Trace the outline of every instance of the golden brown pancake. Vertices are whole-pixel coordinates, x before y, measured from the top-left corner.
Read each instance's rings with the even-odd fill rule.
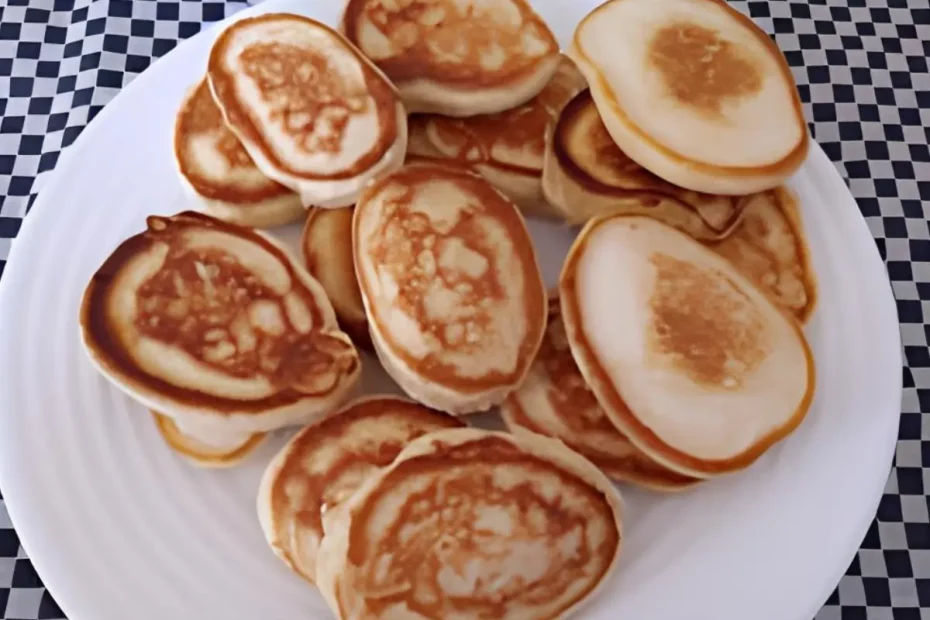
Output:
[[[499,112],[521,105],[539,93],[555,72],[559,57],[558,43],[546,25],[525,0],[500,0],[496,2],[472,0],[348,0],[343,19],[343,31],[398,87],[408,113],[429,112],[453,116],[469,116]]]
[[[583,90],[562,110],[547,150],[543,178],[543,188],[547,199],[571,224],[581,224],[593,217],[613,212],[650,215],[682,230],[698,240],[716,240],[731,228],[738,218],[740,197],[707,194],[684,189],[666,181],[645,169],[627,156],[616,144],[608,132],[592,99],[590,90]]]
[[[176,117],[174,140],[174,154],[182,182],[202,203],[209,213],[230,223],[256,227],[271,227],[285,224],[298,219],[305,213],[299,198],[295,193],[264,175],[255,165],[234,134],[227,129],[220,112],[213,100],[205,80],[201,80],[187,95]]]
[[[290,568],[310,582],[315,582],[317,553],[324,534],[322,517],[350,497],[361,484],[380,469],[390,465],[398,454],[413,440],[428,433],[465,426],[459,419],[407,400],[392,396],[376,396],[355,400],[333,417],[305,428],[292,438],[269,465],[263,477],[258,499],[259,516],[267,540],[274,551]]]
[[[816,307],[817,295],[816,277],[812,266],[796,197],[787,188],[781,187],[744,198],[740,220],[731,233],[718,242],[709,244],[712,249],[732,262],[738,269],[771,297],[776,304],[792,314],[802,323],[807,322]]]
[[[335,409],[346,397],[360,375],[360,360],[348,336],[338,329],[333,309],[320,285],[283,249],[264,235],[199,213],[185,212],[172,216],[149,216],[146,231],[131,237],[118,246],[93,275],[85,290],[80,317],[83,341],[93,363],[114,384],[147,407],[172,418],[182,434],[206,444],[223,446],[244,441],[249,435],[308,422]]]
[[[408,117],[408,140],[406,161],[413,159],[446,159],[431,142],[427,133],[427,126],[430,118],[434,115],[424,114],[413,114]]]
[[[647,217],[615,215],[592,219],[575,241],[560,278],[560,297],[566,331],[574,359],[610,420],[637,447],[665,467],[689,476],[708,477],[745,468],[800,424],[809,409],[814,389],[814,361],[800,324],[722,257],[674,228]]]
[[[542,194],[541,182],[546,142],[562,108],[586,83],[571,61],[563,57],[559,69],[541,93],[521,106],[496,114],[459,118],[430,115],[425,116],[423,129],[426,145],[420,139],[408,145],[408,152],[426,156],[440,155],[466,164],[481,174],[517,204],[528,215],[558,217],[559,213],[547,204]]]
[[[461,620],[497,618],[567,619],[607,583],[619,559],[622,540],[622,504],[614,486],[597,468],[556,440],[528,433],[518,436],[473,429],[452,429],[420,437],[403,450],[391,466],[372,476],[350,499],[324,518],[326,533],[317,563],[317,583],[337,618],[370,619],[455,618]]]
[[[765,32],[723,0],[608,0],[585,17],[576,29],[568,52],[591,85],[593,99],[613,140],[634,161],[669,182],[688,189],[714,194],[743,195],[774,188],[783,183],[804,162],[810,142],[796,86],[785,58]]]
[[[368,187],[356,207],[353,232],[354,260],[374,346],[387,372],[413,398],[437,409],[461,415],[484,410],[499,403],[522,382],[536,353],[545,328],[547,299],[532,243],[519,210],[483,178],[456,165],[429,162],[410,164]]]
[[[305,263],[311,275],[318,280],[326,292],[334,308],[340,325],[351,337],[358,346],[368,349],[372,347],[368,327],[368,323],[355,272],[352,253],[352,222],[354,206],[335,209],[310,209],[304,228],[301,242]]]
[[[236,135],[262,172],[298,193],[305,206],[336,207],[351,205],[364,185],[377,176],[391,171],[402,165],[406,147],[406,115],[392,85],[379,70],[339,33],[312,19],[288,13],[272,13],[236,21],[222,32],[212,47],[207,72],[210,88],[230,130]]]
[[[510,395],[500,407],[505,423],[514,432],[525,430],[559,439],[600,468],[605,474],[613,479],[657,490],[670,491],[680,490],[696,484],[699,480],[670,471],[658,464],[633,445],[612,423],[598,403],[573,359],[562,320],[558,297],[552,296],[549,303],[549,323],[537,359],[519,390]]]
[[[266,433],[260,433],[248,435],[243,439],[235,439],[222,446],[210,445],[198,439],[183,434],[171,418],[152,411],[152,415],[158,430],[167,444],[176,452],[198,466],[210,468],[225,468],[237,465],[256,450],[266,437]]]

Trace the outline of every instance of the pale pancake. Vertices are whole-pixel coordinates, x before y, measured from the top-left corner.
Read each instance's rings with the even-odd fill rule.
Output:
[[[540,344],[545,327],[547,299],[531,239],[518,209],[480,176],[455,165],[431,162],[410,164],[370,186],[356,206],[353,235],[355,264],[373,343],[385,369],[410,396],[434,408],[458,414],[478,412],[500,403],[524,378]]]
[[[572,353],[584,377],[612,422],[640,449],[666,467],[690,476],[705,477],[744,468],[799,425],[809,409],[814,389],[814,361],[800,326],[729,262],[676,229],[649,218],[637,216],[610,216],[589,221],[576,241],[563,268],[560,284],[562,311]]]
[[[461,118],[427,115],[422,122],[423,137],[409,143],[407,152],[425,156],[442,156],[468,165],[481,174],[512,200],[528,215],[558,217],[559,213],[546,203],[542,193],[542,172],[547,139],[555,124],[561,110],[570,99],[585,86],[584,79],[570,60],[563,56],[559,69],[543,90],[527,103],[502,113]]]
[[[714,240],[727,233],[738,220],[740,197],[706,194],[685,189],[672,184],[653,174],[629,158],[613,141],[595,106],[589,90],[577,94],[563,109],[547,147],[542,184],[547,199],[570,224],[582,224],[593,217],[610,213],[647,214],[676,227],[700,240]]]
[[[349,498],[366,479],[393,462],[394,458],[413,440],[428,433],[464,426],[458,419],[404,399],[391,396],[375,396],[353,401],[336,415],[320,423],[306,427],[289,441],[267,467],[260,486],[257,505],[261,524],[266,538],[274,552],[295,572],[313,583],[316,577],[316,559],[323,536],[322,516]]]
[[[152,415],[157,429],[167,444],[176,452],[191,462],[199,466],[209,468],[224,468],[236,466],[257,449],[266,437],[266,433],[249,434],[242,437],[226,438],[218,443],[215,437],[205,440],[183,434],[171,418],[152,411]]]
[[[335,209],[311,209],[304,226],[301,242],[305,263],[311,275],[320,282],[334,308],[340,325],[351,337],[358,346],[368,349],[372,347],[368,327],[368,323],[355,272],[352,250],[352,223],[354,206]]]
[[[369,479],[348,501],[324,518],[324,538],[317,565],[317,583],[337,618],[360,620],[387,618],[394,620],[434,618],[477,619],[559,619],[569,617],[607,583],[618,562],[623,536],[621,499],[610,481],[592,464],[554,439],[528,434],[517,436],[474,429],[454,429],[427,435],[411,443],[390,466]]]
[[[92,361],[109,380],[145,406],[172,418],[182,434],[214,446],[244,440],[251,434],[311,421],[337,408],[360,377],[360,360],[348,336],[338,329],[335,314],[321,286],[286,251],[262,234],[191,211],[168,217],[150,216],[145,231],[131,237],[116,248],[92,277],[84,293],[80,317],[83,342]]]
[[[770,296],[775,303],[804,323],[812,316],[817,300],[817,283],[810,256],[796,197],[785,187],[745,197],[739,222],[730,234],[718,242],[709,244],[712,249],[729,260],[746,276]]]
[[[526,430],[558,439],[588,459],[613,479],[657,490],[668,491],[680,490],[694,485],[699,480],[670,471],[658,464],[638,449],[615,427],[597,401],[580,372],[572,356],[561,315],[558,296],[550,297],[548,328],[536,360],[521,387],[507,398],[501,406],[501,413],[508,428],[514,432]]]
[[[569,53],[591,84],[593,99],[614,141],[631,159],[669,182],[692,190],[716,194],[747,194],[777,187],[804,162],[810,142],[799,96],[789,68],[777,46],[752,21],[721,0],[609,0],[590,13],[577,27]]]
[[[264,174],[299,193],[305,206],[336,207],[352,204],[363,186],[373,178],[402,165],[407,141],[406,114],[393,88],[381,72],[339,33],[312,19],[291,14],[277,13],[238,20],[221,33],[211,50],[207,75],[214,98],[227,124]]]
[[[343,32],[397,85],[408,113],[429,112],[452,116],[469,116],[499,112],[521,105],[539,93],[556,70],[559,60],[559,46],[551,31],[525,0],[348,0],[343,19]]]
[[[257,168],[237,138],[226,126],[205,80],[201,80],[186,96],[176,117],[174,139],[174,154],[183,185],[200,200],[207,212],[230,223],[256,227],[271,227],[286,224],[298,219],[305,213],[300,199],[293,191],[270,179]]]

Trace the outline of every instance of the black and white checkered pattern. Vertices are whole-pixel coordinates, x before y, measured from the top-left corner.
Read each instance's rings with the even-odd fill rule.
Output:
[[[744,0],[732,2],[774,36],[793,68],[813,134],[848,181],[887,264],[897,302],[906,357],[903,407],[896,459],[877,516],[850,568],[816,620],[914,620],[930,618],[930,520],[927,493],[930,488],[930,220],[930,0]],[[0,275],[12,238],[60,154],[118,90],[181,40],[198,32],[204,23],[218,20],[245,6],[242,2],[87,0],[6,0],[0,3]],[[63,618],[20,547],[0,498],[0,617],[21,620]]]

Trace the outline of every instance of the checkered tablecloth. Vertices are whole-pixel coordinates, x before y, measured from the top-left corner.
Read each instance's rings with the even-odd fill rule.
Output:
[[[854,561],[816,619],[930,620],[930,522],[925,488],[930,488],[930,416],[930,299],[930,71],[930,0],[774,0],[732,2],[774,36],[793,68],[812,132],[846,179],[885,259],[898,305],[906,360],[903,407],[896,460],[876,517]],[[0,0],[0,276],[10,245],[39,190],[55,166],[60,154],[119,90],[182,39],[197,34],[206,23],[216,21],[246,6],[241,2],[89,0]],[[24,553],[0,499],[0,618],[21,620],[64,618]]]

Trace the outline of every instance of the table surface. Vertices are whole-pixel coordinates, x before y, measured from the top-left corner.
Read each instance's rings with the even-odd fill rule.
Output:
[[[896,298],[905,350],[904,393],[896,458],[877,515],[855,559],[816,619],[930,619],[930,521],[925,487],[930,487],[930,417],[930,354],[927,337],[930,332],[930,134],[930,0],[732,1],[774,37],[793,68],[813,134],[849,184],[887,265]],[[121,88],[186,37],[246,6],[241,2],[89,0],[7,0],[0,8],[0,276],[12,241],[37,194],[55,166],[62,150],[72,144],[85,126]],[[20,546],[0,497],[0,619],[64,618]]]

